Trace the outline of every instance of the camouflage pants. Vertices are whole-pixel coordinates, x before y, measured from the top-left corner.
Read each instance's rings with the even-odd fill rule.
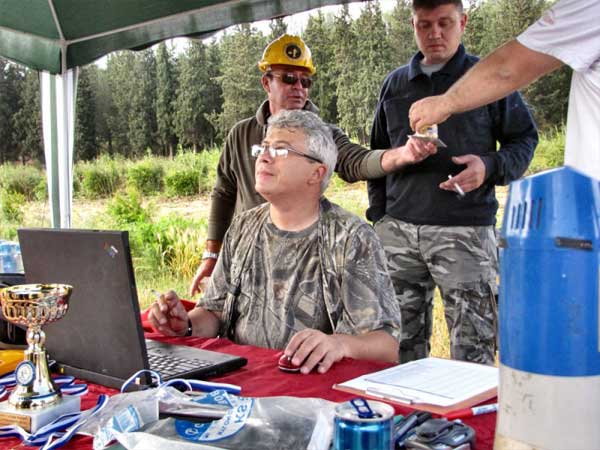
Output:
[[[487,364],[494,364],[495,359],[497,328],[496,281],[498,266],[495,232],[493,226],[442,226],[416,225],[397,220],[387,215],[373,226],[382,241],[387,257],[389,270],[402,314],[402,338],[400,348],[400,361],[405,362],[429,356],[432,327],[433,297],[435,286],[439,286],[444,306],[444,313],[450,335],[451,358]]]

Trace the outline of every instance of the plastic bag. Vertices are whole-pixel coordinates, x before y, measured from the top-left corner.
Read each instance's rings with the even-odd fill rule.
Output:
[[[221,419],[203,423],[171,418],[142,423],[138,432],[134,428],[124,429],[120,428],[120,421],[107,417],[107,411],[103,411],[102,423],[96,425],[94,448],[102,448],[96,446],[96,441],[106,443],[103,433],[115,438],[127,449],[193,450],[206,449],[235,449],[256,450],[260,449],[313,450],[327,450],[331,444],[335,403],[320,399],[287,397],[249,398],[235,396],[220,390],[192,399],[169,387],[164,393],[158,392],[137,397],[134,402],[120,402],[119,408],[112,408],[112,416],[120,414],[127,408],[148,409],[139,407],[152,398],[158,406],[158,401],[183,404],[191,402],[210,405],[225,405],[229,408]],[[126,396],[132,394],[120,394]]]

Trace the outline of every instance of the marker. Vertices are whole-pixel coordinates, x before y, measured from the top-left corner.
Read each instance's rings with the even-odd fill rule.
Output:
[[[454,183],[454,187],[458,194],[462,197],[463,197],[466,195],[458,183]],[[448,175],[448,179],[451,180],[453,179],[452,175]]]
[[[498,402],[493,404],[489,404],[455,411],[444,416],[449,420],[461,419],[489,413],[496,412],[498,409]]]

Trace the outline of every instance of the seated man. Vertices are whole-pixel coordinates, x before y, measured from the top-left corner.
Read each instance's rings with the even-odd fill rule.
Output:
[[[154,329],[168,336],[190,335],[204,337],[226,336],[238,343],[285,350],[293,365],[306,374],[316,367],[321,374],[344,357],[397,362],[401,324],[399,311],[380,242],[371,227],[360,219],[322,197],[335,165],[337,152],[330,130],[314,113],[301,110],[280,111],[269,119],[268,131],[261,146],[253,146],[252,153],[256,158],[256,190],[269,202],[237,215],[227,233],[223,249],[205,295],[188,314],[174,292],[163,295],[152,307],[148,318]]]

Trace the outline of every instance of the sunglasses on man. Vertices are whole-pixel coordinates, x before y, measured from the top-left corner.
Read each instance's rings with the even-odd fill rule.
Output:
[[[269,71],[268,75],[280,79],[284,84],[291,85],[295,85],[299,79],[302,87],[303,88],[308,89],[312,86],[313,80],[307,77],[299,77],[294,74],[290,73],[276,74]]]

